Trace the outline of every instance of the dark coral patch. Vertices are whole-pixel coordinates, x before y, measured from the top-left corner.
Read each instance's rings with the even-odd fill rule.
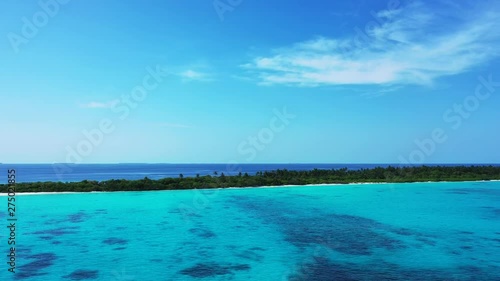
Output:
[[[47,273],[39,272],[53,265],[54,262],[57,258],[54,253],[40,253],[42,254],[29,255],[25,259],[36,260],[29,263],[19,266],[19,270],[20,274],[16,275],[16,278],[21,279],[29,278],[37,276],[45,275]]]
[[[37,231],[30,234],[40,235],[44,235],[48,236],[49,235],[56,236],[60,236],[70,234],[74,234],[79,233],[73,229],[78,229],[78,227],[63,227],[65,228],[61,228],[45,230]]]
[[[63,278],[73,280],[84,280],[97,279],[99,274],[99,271],[97,270],[77,270],[68,275],[64,276],[63,277]]]
[[[81,211],[79,212],[74,214],[68,215],[68,221],[73,223],[77,223],[84,222],[89,216],[85,213]]]
[[[36,271],[41,270],[48,267],[52,266],[53,264],[52,260],[43,259],[39,259],[37,260],[21,266],[19,267],[21,270],[28,271]]]
[[[401,249],[405,247],[400,241],[387,236],[378,231],[379,223],[364,218],[352,216],[331,214],[326,221],[323,217],[295,220],[294,224],[289,224],[285,227],[286,231],[286,240],[291,243],[299,247],[309,246],[313,244],[317,244],[345,254],[358,255],[370,255],[375,248],[383,248],[389,250]]]
[[[108,238],[104,240],[103,239],[103,243],[109,245],[124,245],[128,243],[128,241],[123,239],[111,237],[112,238]]]
[[[37,254],[28,256],[25,258],[32,260],[36,260],[25,265],[21,265],[19,268],[26,271],[36,271],[41,270],[52,265],[53,265],[53,261],[56,260],[56,255],[53,253],[40,253],[42,254]]]
[[[419,235],[417,232],[410,230],[412,229],[402,228],[399,228],[392,230],[393,233],[404,236],[408,236]]]
[[[30,253],[32,250],[29,248],[16,248],[16,251],[19,253]]]
[[[461,195],[471,194],[465,190],[450,190],[445,192],[448,194],[463,194]]]
[[[16,272],[15,279],[19,280],[26,279],[30,278],[28,279],[36,280],[35,277],[47,275],[47,273],[42,273],[26,271],[21,272],[17,273]]]
[[[331,263],[328,259],[321,257],[315,257],[313,262],[304,264],[300,266],[299,271],[291,276],[289,276],[288,280],[293,281],[324,281],[343,280],[347,281],[364,280],[362,279],[356,279],[355,272],[337,264]]]
[[[22,260],[28,259],[26,258],[31,254],[32,250],[29,248],[20,247],[16,247],[16,256],[19,260],[23,259]],[[9,254],[10,253],[10,249],[8,248],[6,248],[5,254]]]
[[[500,218],[500,209],[498,208],[494,209],[492,211],[493,216],[497,218]]]
[[[484,210],[482,210],[482,218],[488,220],[500,220],[500,208],[497,208],[489,206],[485,206],[480,208]]]
[[[39,238],[42,240],[47,240],[45,241],[49,240],[53,240],[55,238],[52,236],[40,236]]]
[[[430,239],[423,237],[418,237],[417,240],[429,246],[435,246],[436,244],[436,242]]]
[[[476,188],[457,188],[448,190],[447,193],[458,194],[479,194],[496,196],[500,196],[500,189],[484,188],[478,188],[474,187]]]
[[[246,251],[239,252],[235,254],[235,256],[241,258],[257,262],[259,262],[263,260],[263,256],[255,252],[250,250],[246,250]]]
[[[235,270],[236,271],[250,270],[250,266],[245,264],[233,265],[224,265],[213,263],[199,263],[194,266],[180,271],[181,274],[193,277],[194,278],[202,278],[218,276],[223,275],[234,274]]]
[[[460,266],[458,269],[464,272],[466,272],[470,275],[479,275],[481,274],[483,270],[481,268],[474,266]]]
[[[248,211],[256,213],[267,222],[280,226],[285,235],[285,240],[298,247],[301,248],[317,245],[339,252],[352,255],[371,255],[374,249],[380,248],[388,250],[394,250],[401,249],[406,247],[402,242],[386,234],[388,231],[394,233],[404,236],[416,234],[411,230],[402,228],[397,230],[392,227],[373,220],[357,216],[332,213],[322,213],[318,210],[309,217],[296,216],[290,212],[295,208],[288,208],[280,202],[263,199],[256,200],[240,196],[234,196],[234,203],[239,207]]]
[[[216,236],[216,234],[209,230],[201,228],[193,228],[189,230],[189,232],[194,234],[198,236],[198,237],[205,238],[212,238]]]
[[[312,261],[300,265],[296,273],[287,278],[291,281],[323,281],[346,280],[350,281],[365,280],[413,280],[417,281],[432,280],[457,280],[464,281],[475,280],[479,281],[494,280],[498,280],[500,276],[498,272],[490,272],[485,268],[481,268],[473,266],[462,266],[457,268],[441,269],[430,269],[426,268],[418,269],[409,269],[393,264],[383,262],[371,265],[359,265],[348,263],[340,263],[334,262],[324,257],[315,257]]]

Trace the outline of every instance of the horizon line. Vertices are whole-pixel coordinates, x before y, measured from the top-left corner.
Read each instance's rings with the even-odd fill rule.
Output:
[[[284,165],[282,164],[291,165],[305,165],[303,164],[311,165],[315,164],[322,165],[396,165],[400,166],[411,165],[478,165],[500,165],[500,162],[496,163],[474,162],[446,162],[424,163],[399,163],[379,162],[381,163],[373,162],[351,162],[353,163],[345,162],[276,162],[244,163],[236,163],[214,162],[213,163],[207,162],[191,162],[187,163],[179,162],[180,163],[168,162],[113,162],[91,163],[73,163],[61,162],[57,163],[39,162],[20,162],[18,163],[0,163],[0,165],[55,165],[59,164],[76,165],[132,165],[136,164],[145,165]]]

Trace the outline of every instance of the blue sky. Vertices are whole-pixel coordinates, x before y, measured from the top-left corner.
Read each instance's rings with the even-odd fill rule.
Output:
[[[316,1],[294,0],[140,1],[54,0],[28,1],[6,0],[0,3],[0,82],[2,86],[0,106],[0,163],[52,163],[56,162],[107,163],[127,162],[178,163],[405,163],[500,163],[500,66],[500,3],[496,1],[409,1]]]

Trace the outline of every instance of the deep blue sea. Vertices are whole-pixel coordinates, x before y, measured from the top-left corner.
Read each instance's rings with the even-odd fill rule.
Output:
[[[389,166],[389,164],[85,164],[76,165],[60,164],[0,164],[0,183],[7,183],[7,170],[12,169],[16,169],[17,182],[59,181],[66,182],[72,182],[86,180],[95,180],[100,181],[114,179],[127,179],[132,180],[147,177],[151,179],[158,179],[168,177],[178,177],[181,173],[184,176],[211,175],[215,172],[222,173],[226,175],[234,175],[240,172],[252,175],[260,171],[267,171],[279,169],[298,170],[311,170],[315,168],[319,169],[346,168],[352,169],[371,168],[379,166],[384,167]],[[396,168],[401,164],[390,164]]]

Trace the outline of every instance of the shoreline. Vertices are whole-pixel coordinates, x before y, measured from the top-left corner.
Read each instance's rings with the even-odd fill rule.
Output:
[[[211,188],[185,189],[179,190],[181,189],[150,190],[138,191],[101,191],[79,192],[66,192],[68,191],[60,192],[16,192],[15,195],[18,196],[41,195],[49,195],[72,194],[81,194],[104,193],[131,192],[154,192],[175,191],[210,190],[214,190],[231,189],[229,190],[244,189],[279,188],[301,187],[324,186],[338,186],[361,185],[381,185],[398,184],[437,183],[461,183],[488,182],[500,182],[500,180],[478,180],[474,181],[427,181],[405,182],[364,182],[342,183],[320,184],[291,185],[265,186],[237,187]],[[7,197],[9,193],[0,193],[0,197]]]

